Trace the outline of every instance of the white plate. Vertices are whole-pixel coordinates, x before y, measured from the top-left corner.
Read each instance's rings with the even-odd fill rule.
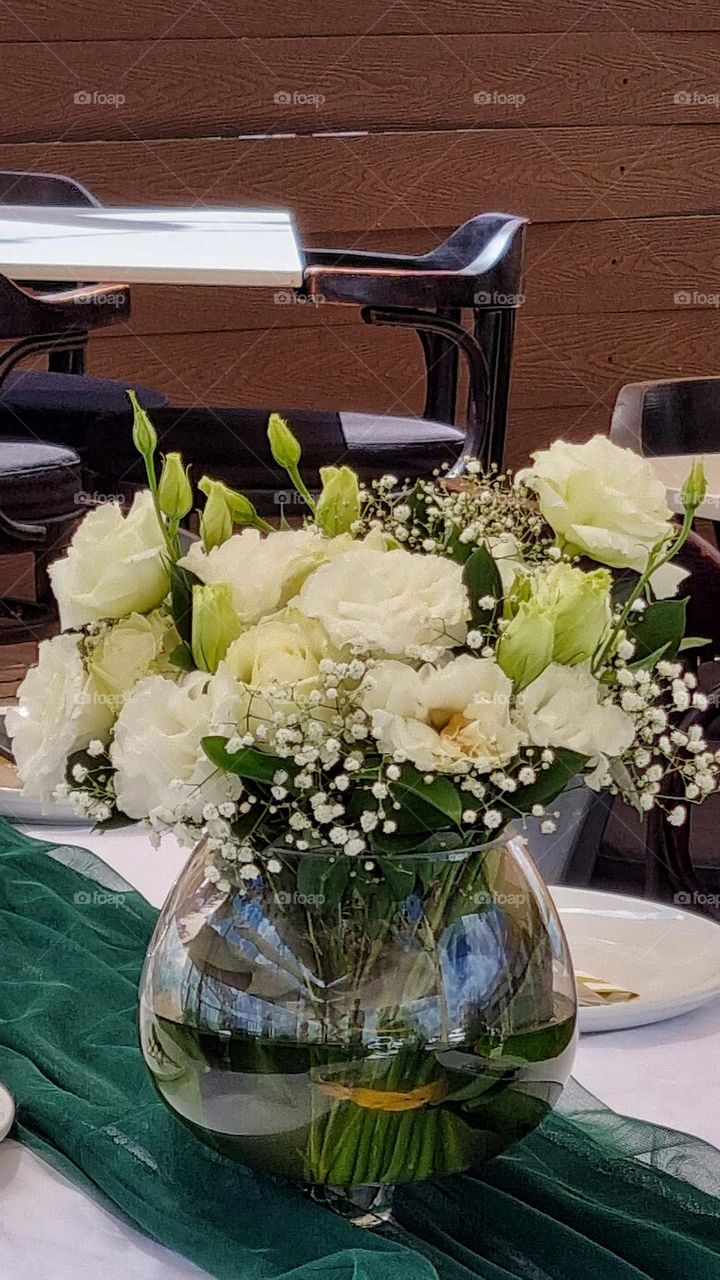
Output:
[[[71,825],[90,828],[95,824],[93,819],[79,817],[74,811],[68,801],[53,801],[44,808],[38,799],[23,796],[19,788],[0,786],[0,816],[24,823],[57,826]]]
[[[4,1086],[0,1084],[0,1141],[6,1137],[12,1126],[15,1114],[15,1105],[13,1097],[8,1090]]]
[[[621,1029],[645,1025],[691,1011],[720,993],[720,926],[709,919],[675,905],[658,903],[628,896],[556,885],[550,889],[563,923],[576,970],[639,993],[637,999],[622,1003],[579,1008],[579,1026],[585,1032]]]

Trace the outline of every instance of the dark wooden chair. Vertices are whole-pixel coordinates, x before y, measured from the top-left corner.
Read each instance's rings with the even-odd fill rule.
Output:
[[[720,451],[720,377],[696,377],[641,382],[627,385],[620,390],[613,411],[610,436],[615,443],[644,455],[657,457]],[[685,478],[684,474],[679,476],[679,488]]]
[[[615,443],[646,456],[659,458],[678,456],[677,468],[671,463],[673,474],[667,478],[671,487],[679,492],[689,469],[685,457],[706,453],[720,453],[720,377],[694,378],[696,377],[630,383],[619,391],[612,417],[610,436]],[[712,513],[716,544],[720,547],[720,521]]]
[[[476,216],[457,229],[446,241],[425,255],[413,256],[320,249],[307,251],[303,290],[307,297],[321,298],[327,303],[358,307],[365,323],[415,329],[420,339],[425,361],[426,389],[423,419],[445,425],[456,421],[460,355],[466,362],[469,390],[464,448],[455,470],[459,473],[467,456],[477,456],[486,464],[502,465],[505,439],[513,343],[516,313],[523,300],[521,290],[526,219],[515,215],[489,213]],[[365,420],[369,438],[378,428],[378,416],[357,415]],[[462,325],[463,313],[470,313],[471,325]]]
[[[126,284],[93,284],[72,286],[31,281],[12,282],[0,275],[0,339],[20,338],[0,356],[0,385],[14,366],[29,355],[47,352],[50,371],[82,373],[89,330],[128,318],[131,309],[130,290]],[[99,207],[100,203],[84,186],[73,179],[60,175],[14,171],[0,171],[0,206],[26,206]]]
[[[10,343],[0,355],[0,435],[26,434],[82,446],[93,414],[112,415],[120,410],[127,417],[124,388],[110,380],[84,377],[88,336],[93,330],[127,319],[130,313],[130,290],[126,284],[58,283],[13,280],[0,276],[0,343]],[[22,205],[99,206],[99,201],[80,183],[61,175],[0,170],[0,205]],[[167,396],[146,388],[135,388],[148,409],[167,403]],[[23,361],[37,355],[47,356],[47,371],[16,368]]]
[[[404,476],[429,476],[442,465],[459,474],[470,454],[500,466],[503,459],[515,315],[520,304],[525,220],[510,214],[484,214],[470,220],[434,251],[417,257],[316,249],[308,251],[301,295],[331,304],[357,307],[366,323],[415,328],[424,354],[426,390],[421,418],[357,412],[300,410],[274,405],[262,409],[164,408],[152,414],[163,450],[180,450],[198,476],[204,471],[246,491],[263,515],[278,515],[280,507],[295,502],[285,476],[273,462],[265,436],[269,409],[283,412],[302,441],[304,477],[311,490],[319,485],[319,467],[344,460],[367,481],[389,471]],[[102,489],[123,480],[142,484],[144,472],[133,452],[129,429],[107,435],[96,431],[88,444],[87,460]],[[466,430],[456,426],[461,356],[468,369],[469,399]],[[472,323],[461,324],[466,314]]]

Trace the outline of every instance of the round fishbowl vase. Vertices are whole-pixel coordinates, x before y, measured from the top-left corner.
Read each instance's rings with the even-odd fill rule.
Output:
[[[576,1033],[576,996],[570,957],[557,912],[522,837],[507,835],[487,845],[386,859],[373,884],[336,850],[281,853],[271,861],[280,873],[263,872],[253,883],[225,869],[218,879],[217,858],[203,843],[196,848],[164,906],[149,947],[141,985],[140,1032],[144,1057],[160,1097],[199,1138],[222,1153],[267,1174],[305,1185],[314,1196],[368,1225],[384,1218],[395,1184],[439,1178],[475,1168],[530,1132],[556,1103],[572,1068]]]

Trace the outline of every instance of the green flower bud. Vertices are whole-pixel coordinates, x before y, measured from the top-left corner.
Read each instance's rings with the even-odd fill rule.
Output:
[[[233,528],[233,518],[223,492],[224,486],[217,482],[208,482],[204,480],[200,482],[200,487],[207,486],[203,490],[207,495],[207,500],[200,518],[200,534],[206,552],[210,551],[215,547],[223,544],[232,536]]]
[[[192,621],[191,644],[193,658],[197,667],[201,670],[212,673],[216,672],[230,645],[241,634],[242,624],[233,606],[231,586],[227,583],[215,583],[204,585],[194,585],[192,589]]]
[[[127,393],[132,405],[134,417],[133,422],[133,443],[140,454],[146,459],[151,458],[157,448],[157,434],[148,416],[141,406],[134,391],[128,389]]]
[[[272,413],[269,419],[267,431],[267,435],[273,458],[284,469],[292,471],[298,467],[301,457],[301,447],[299,442],[284,419],[278,413]]]
[[[685,481],[681,491],[681,502],[685,512],[694,512],[703,502],[707,489],[707,483],[702,460],[698,459],[694,461],[689,474]]]
[[[553,622],[535,602],[521,602],[514,617],[500,636],[497,649],[497,660],[504,673],[512,680],[517,690],[523,689],[540,675],[553,660],[554,630]]]
[[[251,501],[243,494],[227,486],[222,482],[204,477],[199,483],[199,489],[209,497],[213,491],[221,494],[230,512],[233,524],[251,526],[266,530],[270,530],[273,527],[260,517]]]
[[[573,665],[589,660],[595,653],[607,633],[611,620],[610,588],[611,576],[606,568],[587,573],[564,562],[539,572],[534,578],[522,580],[508,603],[511,617],[498,642],[498,661],[505,672],[521,688],[539,675],[550,662]]]
[[[319,468],[323,488],[316,507],[316,523],[325,534],[332,537],[351,531],[352,526],[360,517],[360,495],[358,478],[355,472],[348,466]]]
[[[181,453],[171,452],[165,457],[158,487],[158,498],[161,511],[172,520],[181,520],[191,511],[193,499],[192,488],[189,478],[189,469],[184,468]]]

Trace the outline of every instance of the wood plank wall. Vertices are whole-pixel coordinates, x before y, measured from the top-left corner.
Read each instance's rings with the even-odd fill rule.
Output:
[[[532,219],[512,397],[510,456],[515,463],[560,431],[577,439],[606,426],[618,386],[645,377],[720,372],[720,219],[720,5],[714,0],[485,0],[364,0],[289,0],[277,5],[248,0],[125,0],[119,7],[102,0],[15,0],[1,6],[0,168],[62,172],[79,177],[105,202],[282,205],[294,208],[305,243],[424,251],[465,219],[487,208],[520,212]],[[131,323],[104,332],[91,342],[91,371],[157,384],[182,403],[307,405],[416,411],[421,402],[420,366],[414,338],[364,328],[348,310],[276,302],[271,293],[137,287]]]

